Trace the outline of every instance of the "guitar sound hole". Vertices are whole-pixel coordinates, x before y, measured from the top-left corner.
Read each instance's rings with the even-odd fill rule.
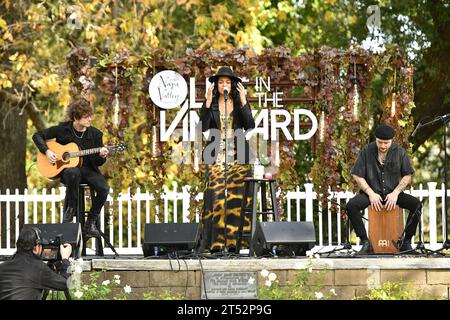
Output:
[[[69,154],[70,153],[67,152],[63,153],[62,157],[62,161],[67,162],[69,159]]]

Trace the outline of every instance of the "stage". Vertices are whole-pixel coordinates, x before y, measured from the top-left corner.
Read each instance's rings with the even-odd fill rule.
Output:
[[[233,273],[240,272],[250,274],[254,274],[257,286],[264,285],[266,279],[261,276],[261,270],[267,270],[276,274],[279,285],[283,286],[294,280],[298,272],[310,272],[312,277],[318,275],[319,271],[323,271],[322,286],[321,291],[325,294],[334,288],[337,295],[332,298],[340,300],[349,300],[357,296],[361,297],[367,293],[368,288],[374,288],[387,281],[394,282],[404,281],[411,283],[415,290],[423,290],[434,297],[439,298],[449,299],[450,274],[450,258],[443,256],[387,256],[379,255],[347,257],[344,253],[339,256],[330,258],[309,258],[305,257],[285,258],[250,258],[233,256],[225,257],[180,258],[154,257],[145,258],[141,256],[99,257],[91,256],[83,260],[83,269],[82,278],[87,280],[92,272],[105,271],[100,274],[98,282],[114,279],[114,275],[120,275],[121,283],[118,287],[128,285],[132,288],[131,299],[141,299],[144,293],[152,292],[157,295],[167,292],[179,295],[188,299],[202,299],[203,281],[202,274],[210,272]]]

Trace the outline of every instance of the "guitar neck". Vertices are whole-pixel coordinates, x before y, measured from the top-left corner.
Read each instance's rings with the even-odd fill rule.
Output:
[[[99,153],[102,148],[103,147],[97,147],[99,148],[94,148],[90,149],[82,150],[75,152],[70,152],[69,155],[70,158],[77,157]]]

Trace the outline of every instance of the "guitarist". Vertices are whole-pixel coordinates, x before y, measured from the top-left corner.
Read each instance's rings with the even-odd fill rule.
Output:
[[[55,152],[49,149],[45,140],[56,139],[57,142],[63,145],[74,141],[81,149],[85,149],[103,147],[99,154],[95,154],[83,156],[81,168],[65,168],[60,175],[61,181],[67,186],[64,208],[63,222],[71,222],[76,213],[78,194],[78,187],[80,183],[86,183],[95,190],[96,195],[92,197],[92,206],[83,230],[86,237],[99,237],[100,233],[96,227],[96,223],[100,213],[101,209],[106,201],[109,193],[109,187],[105,178],[100,172],[98,167],[104,164],[109,151],[103,144],[102,138],[103,133],[90,125],[93,117],[93,110],[88,101],[84,99],[80,99],[70,103],[67,109],[67,117],[69,121],[60,123],[60,124],[37,132],[32,136],[33,140],[40,152],[46,155],[50,163],[55,163],[57,160]]]

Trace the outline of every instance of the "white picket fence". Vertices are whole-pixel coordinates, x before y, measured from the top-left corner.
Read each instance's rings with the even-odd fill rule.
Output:
[[[121,194],[115,201],[110,195],[104,208],[101,212],[101,228],[114,246],[119,254],[142,254],[142,246],[145,223],[190,222],[189,217],[190,197],[189,186],[183,186],[179,192],[177,184],[173,184],[172,190],[165,189],[162,198],[164,202],[163,208],[156,207],[154,196],[137,188],[136,194]],[[23,223],[58,223],[62,221],[63,205],[65,194],[65,187],[48,190],[44,189],[38,192],[35,188],[31,193],[26,188],[22,194],[17,188],[13,193],[8,190],[4,194],[0,194],[0,255],[8,255],[14,253],[15,240],[18,238],[20,222],[19,217],[23,215]],[[318,235],[314,251],[320,250],[325,251],[341,244],[345,239],[345,230],[341,216],[342,207],[355,195],[351,192],[332,193],[329,197],[342,206],[337,206],[337,212],[330,209],[332,204],[331,199],[327,208],[323,209],[317,202],[317,194],[313,190],[313,184],[305,184],[303,188],[297,187],[295,191],[288,192],[284,208],[284,213],[287,221],[313,221]],[[444,237],[445,228],[441,223],[445,221],[444,194],[444,184],[438,190],[436,182],[429,182],[426,189],[421,184],[418,189],[413,189],[406,191],[424,201],[424,208],[422,218],[423,231],[426,247],[433,249],[441,248]],[[95,254],[94,243],[88,243],[87,254]],[[159,221],[158,216],[159,210],[163,210],[163,221]],[[194,216],[194,221],[199,222],[199,211]],[[109,248],[105,248],[105,254],[113,254]],[[200,193],[196,199],[201,200],[203,195]],[[438,224],[443,226],[438,231]],[[447,189],[447,198],[450,193]],[[365,216],[368,214],[366,209]],[[366,229],[368,224],[366,220]]]

